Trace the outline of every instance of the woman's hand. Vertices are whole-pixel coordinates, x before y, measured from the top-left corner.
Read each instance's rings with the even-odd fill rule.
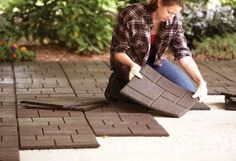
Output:
[[[198,86],[197,85],[197,89],[195,93],[192,97],[195,98],[199,97],[199,102],[202,102],[203,100],[207,95],[207,87],[206,83],[203,78],[197,66],[197,65],[191,56],[188,56],[181,58],[179,61],[184,70],[188,73],[188,74],[195,82]]]
[[[115,59],[116,60],[122,64],[126,65],[130,67],[129,78],[130,81],[134,76],[137,76],[138,78],[142,78],[142,76],[140,72],[141,68],[138,64],[131,60],[129,56],[127,54],[123,53],[116,53],[114,57]]]
[[[130,80],[135,76],[139,77],[137,78],[142,78],[143,77],[140,72],[141,68],[138,64],[134,63],[131,65],[131,68],[129,74],[129,80]]]
[[[196,92],[195,93],[192,97],[193,98],[197,98],[198,97],[199,98],[199,102],[201,102],[206,98],[208,90],[207,91],[207,86],[205,81],[201,81],[199,84],[199,85]]]

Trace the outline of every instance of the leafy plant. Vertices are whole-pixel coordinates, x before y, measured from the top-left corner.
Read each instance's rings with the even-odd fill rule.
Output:
[[[35,41],[36,39],[41,43],[58,43],[65,46],[75,50],[81,53],[88,53],[92,51],[94,52],[101,53],[105,48],[109,47],[112,31],[112,26],[114,23],[114,16],[117,12],[118,3],[114,0],[43,0],[19,0],[11,3],[7,11],[8,15],[11,19],[11,21],[15,26],[19,26],[21,32],[18,36],[24,36],[28,39],[31,35]]]
[[[14,34],[15,30],[12,26],[11,23],[7,20],[6,15],[0,14],[0,23],[1,21],[0,26],[0,39],[6,39],[10,37],[14,37]]]
[[[10,40],[8,39],[4,39],[0,40],[0,61],[20,61],[31,60],[35,59],[36,55],[36,53],[32,51],[27,50],[27,48],[23,46],[21,47],[20,47],[15,43],[10,42]]]
[[[236,57],[236,45],[235,47],[236,41],[236,33],[232,34],[227,34],[223,36],[218,36],[218,35],[212,38],[206,38],[204,41],[200,42],[194,42],[196,46],[196,49],[192,51],[193,53],[194,54],[210,56],[212,56],[224,59],[235,59]]]
[[[229,5],[233,8],[236,9],[236,0],[221,0],[221,2],[225,5]]]
[[[189,43],[189,46],[194,49],[193,40],[201,41],[203,40],[207,37],[212,37],[216,35],[223,35],[227,33],[234,33],[236,30],[236,22],[234,10],[229,6],[219,6],[213,10],[207,8],[207,6],[203,3],[187,3],[183,13],[184,23],[185,34]]]

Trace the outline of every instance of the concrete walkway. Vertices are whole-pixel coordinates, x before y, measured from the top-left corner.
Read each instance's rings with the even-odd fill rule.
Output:
[[[48,63],[36,62],[29,62],[9,64],[0,64],[0,85],[1,89],[0,93],[1,97],[0,116],[0,134],[1,138],[0,147],[0,161],[19,160],[18,155],[21,161],[37,161],[41,160],[50,161],[68,161],[89,160],[93,161],[98,160],[104,161],[113,160],[159,160],[163,161],[172,160],[195,160],[227,160],[231,161],[236,160],[236,112],[224,110],[224,100],[223,96],[218,96],[220,92],[232,92],[236,93],[236,61],[210,62],[197,62],[208,83],[209,93],[213,96],[209,96],[206,103],[213,109],[209,111],[190,111],[181,118],[172,118],[157,116],[155,118],[169,133],[170,137],[96,137],[100,147],[96,149],[83,149],[39,150],[20,150],[20,156],[17,152],[19,149],[18,135],[19,123],[15,116],[21,115],[21,107],[18,102],[23,99],[36,98],[85,97],[102,97],[110,72],[108,63],[101,61],[89,61],[85,62],[52,62]],[[7,155],[8,152],[12,152],[16,155]]]

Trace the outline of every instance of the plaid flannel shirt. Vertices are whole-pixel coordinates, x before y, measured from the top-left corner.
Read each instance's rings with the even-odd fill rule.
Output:
[[[147,63],[148,58],[150,54],[151,44],[150,31],[153,24],[151,16],[151,9],[146,5],[141,3],[137,3],[129,6],[124,9],[118,14],[112,37],[110,53],[111,53],[111,69],[115,72],[118,77],[123,80],[128,81],[128,75],[130,68],[118,62],[114,58],[115,53],[126,53],[133,61],[141,66]],[[169,45],[173,51],[175,59],[179,59],[185,56],[191,56],[191,52],[187,46],[187,44],[182,27],[182,23],[179,17],[175,16],[174,18],[168,21],[161,23],[160,28],[155,41],[153,45],[151,52],[156,55],[155,57],[154,64],[158,65],[159,61],[165,50]]]

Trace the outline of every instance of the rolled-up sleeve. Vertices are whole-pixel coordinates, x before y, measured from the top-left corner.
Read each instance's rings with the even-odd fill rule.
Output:
[[[170,43],[170,46],[174,54],[175,59],[179,60],[181,58],[187,56],[192,56],[191,52],[187,45],[186,37],[184,36],[184,32],[182,27],[182,23],[180,21],[178,24],[178,28]]]
[[[113,31],[111,45],[111,49],[110,47],[111,54],[119,53],[121,52],[125,53],[130,47],[129,46],[129,31],[128,26],[126,21],[125,23],[125,18],[124,13],[120,13],[117,18],[115,26]]]

